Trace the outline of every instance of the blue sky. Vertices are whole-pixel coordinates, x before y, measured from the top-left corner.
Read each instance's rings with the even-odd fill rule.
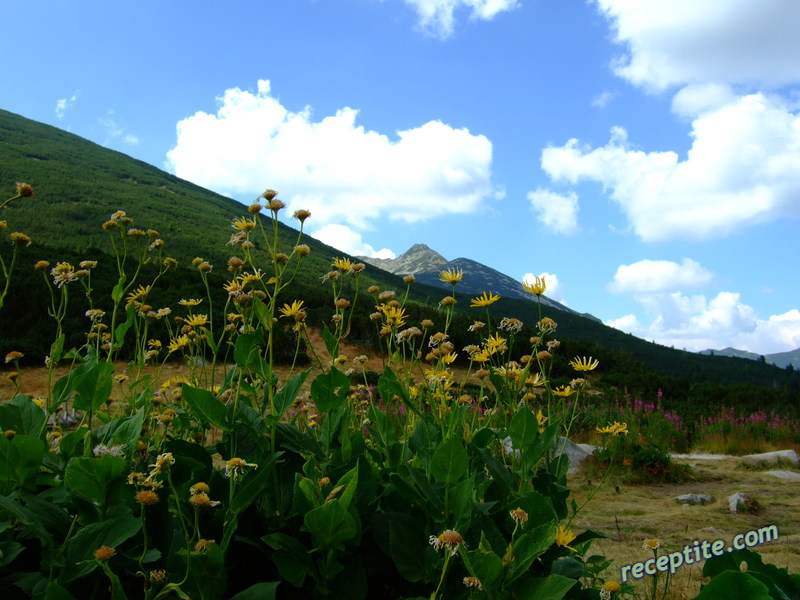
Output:
[[[769,354],[800,347],[800,270],[796,240],[800,231],[800,105],[800,4],[793,0],[727,0],[723,2],[631,0],[239,0],[101,1],[4,0],[0,12],[4,26],[4,50],[0,58],[0,107],[68,130],[249,204],[267,186],[278,190],[291,209],[310,208],[309,233],[344,251],[388,257],[401,254],[414,243],[426,243],[449,259],[468,256],[519,279],[531,274],[546,275],[549,296],[643,338],[692,350],[732,346]]]

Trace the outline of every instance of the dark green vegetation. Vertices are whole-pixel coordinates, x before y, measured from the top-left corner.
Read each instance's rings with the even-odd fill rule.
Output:
[[[163,254],[177,259],[181,267],[160,281],[149,301],[156,306],[173,306],[179,298],[203,297],[200,279],[190,260],[199,255],[215,265],[208,282],[218,291],[227,279],[225,243],[234,231],[229,223],[246,212],[246,206],[168,174],[156,168],[52,127],[0,110],[0,191],[10,197],[18,180],[30,183],[36,191],[35,198],[16,201],[3,209],[0,218],[8,222],[8,232],[21,231],[33,237],[33,245],[21,250],[4,310],[0,335],[0,357],[12,349],[24,352],[29,363],[40,364],[52,341],[55,325],[47,315],[49,296],[41,273],[32,269],[37,260],[78,262],[89,258],[100,263],[92,278],[96,289],[107,289],[115,282],[108,236],[100,226],[114,210],[125,210],[139,228],[157,230],[166,243]],[[774,408],[796,415],[800,396],[800,373],[745,359],[700,355],[647,342],[584,317],[544,307],[544,314],[556,320],[562,346],[554,355],[554,374],[567,384],[570,374],[565,362],[576,355],[593,355],[601,360],[602,385],[617,395],[629,394],[652,398],[662,389],[666,407],[679,412],[690,422],[698,415],[714,413],[720,405],[732,405],[743,412]],[[330,290],[319,281],[330,268],[330,259],[343,253],[304,236],[312,251],[292,286],[292,297],[282,298],[281,303],[303,298],[309,309],[309,325],[319,328],[333,313]],[[363,292],[368,285],[394,290],[402,297],[406,286],[399,277],[373,267],[366,269],[349,340],[375,344],[378,332],[368,316],[374,309],[374,299]],[[411,325],[423,318],[442,319],[438,305],[443,290],[415,283],[411,287],[408,306]],[[460,308],[450,334],[457,351],[479,338],[466,330],[473,319],[485,319],[484,309],[469,309],[467,297],[459,297]],[[538,318],[534,302],[505,298],[490,307],[495,316],[517,317],[532,328]],[[64,329],[72,335],[65,347],[80,346],[87,322],[83,314],[88,304],[73,300]],[[297,231],[281,225],[281,240],[296,240]],[[2,256],[10,256],[11,248],[4,242]],[[278,360],[291,358],[290,342],[286,354]]]

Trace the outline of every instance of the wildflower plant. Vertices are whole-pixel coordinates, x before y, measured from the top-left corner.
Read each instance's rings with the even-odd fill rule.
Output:
[[[293,213],[301,228],[295,240],[280,241],[279,215],[286,205],[269,189],[231,223],[227,283],[215,290],[208,275],[218,268],[199,256],[191,264],[205,293],[159,309],[159,287],[175,263],[161,254],[165,245],[156,231],[139,229],[122,210],[105,221],[116,264],[39,265],[51,293],[56,332],[51,362],[73,360],[69,373],[54,383],[43,406],[19,393],[0,409],[0,579],[15,586],[21,572],[39,597],[76,598],[107,588],[118,598],[233,597],[352,598],[384,597],[481,598],[537,597],[596,598],[603,563],[583,558],[598,532],[575,530],[576,503],[570,502],[560,436],[568,436],[598,361],[590,357],[574,357],[575,381],[553,384],[552,359],[559,350],[556,321],[542,314],[543,279],[533,285],[535,336],[522,336],[523,321],[509,317],[494,320],[488,310],[500,297],[488,291],[467,302],[481,317],[460,333],[456,311],[461,270],[442,271],[440,278],[450,286],[434,317],[421,319],[409,299],[410,277],[404,294],[370,287],[367,291],[384,367],[376,382],[367,377],[367,355],[348,356],[343,350],[364,301],[361,292],[364,265],[345,257],[334,257],[326,272],[313,275],[331,289],[322,331],[328,357],[314,355],[315,367],[298,372],[295,362],[311,326],[309,301],[294,296],[291,286],[309,252],[301,237],[308,210]],[[88,301],[86,343],[80,348],[64,349],[63,313],[79,285]],[[287,375],[279,376],[274,355],[280,329],[293,334],[295,360]],[[82,415],[77,425],[59,430],[46,424],[55,411],[70,403]],[[93,273],[100,268],[116,269],[116,281],[106,302],[94,287]],[[183,361],[188,370],[158,385],[159,376],[167,361]],[[116,372],[116,361],[126,343],[133,357],[127,373]],[[470,335],[469,347],[456,347],[453,339]],[[469,365],[463,377],[452,367],[457,360]]]

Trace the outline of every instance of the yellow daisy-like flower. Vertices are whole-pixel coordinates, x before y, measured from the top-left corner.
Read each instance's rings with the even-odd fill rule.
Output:
[[[533,276],[535,280],[531,281],[523,281],[522,285],[525,290],[535,295],[540,296],[546,291],[546,282],[544,277]]]
[[[450,552],[451,556],[456,554],[460,546],[465,545],[463,538],[456,530],[446,530],[438,536],[430,536],[429,543],[434,546],[435,550],[443,549]]]
[[[499,352],[504,352],[507,348],[506,343],[506,339],[496,333],[487,338],[485,344],[485,349],[490,355]]]
[[[461,269],[449,269],[447,270],[440,271],[439,277],[441,281],[455,285],[457,283],[463,278],[463,273]]]
[[[385,318],[387,325],[397,328],[401,327],[405,324],[406,318],[405,309],[394,305],[384,304],[379,307]]]
[[[131,304],[136,301],[140,300],[147,296],[151,289],[150,285],[145,286],[141,285],[133,291],[127,296],[126,300],[127,304]]]
[[[541,409],[539,409],[536,415],[537,421],[539,428],[539,433],[543,433],[546,425],[549,419],[550,418],[544,415]]]
[[[245,217],[240,217],[242,218],[237,219],[232,222],[232,227],[240,231],[249,232],[256,228],[256,224],[255,219],[250,220]]]
[[[281,309],[280,307],[279,311],[283,317],[293,317],[299,313],[303,312],[303,300],[294,300],[290,306],[287,302]]]
[[[643,549],[650,551],[654,551],[658,549],[662,544],[662,540],[655,538],[650,539],[646,539],[643,544]]]
[[[557,545],[564,547],[573,551],[576,551],[576,549],[568,545],[577,537],[575,533],[571,530],[560,524],[557,528],[555,536],[555,541]]]
[[[182,348],[190,346],[190,341],[188,335],[183,335],[178,337],[171,340],[168,348],[170,353],[176,352]]]
[[[352,263],[349,259],[343,258],[335,258],[331,264],[334,268],[338,269],[343,272],[348,272],[352,270]]]
[[[568,384],[567,386],[561,386],[553,390],[553,394],[562,397],[568,397],[576,391],[571,388]]]
[[[178,303],[182,306],[189,307],[193,307],[198,305],[202,303],[204,301],[201,299],[181,299]]]
[[[199,314],[197,315],[193,315],[187,318],[185,321],[186,324],[193,327],[198,327],[206,325],[208,323],[208,319],[207,315],[203,314]]]
[[[543,387],[546,383],[546,379],[542,376],[541,372],[538,372],[533,375],[529,375],[525,380],[525,384],[532,387]]]
[[[577,371],[587,371],[594,370],[599,364],[599,360],[588,357],[588,359],[585,357],[576,357],[569,363],[572,368]]]
[[[491,292],[484,292],[482,295],[472,299],[469,307],[485,307],[490,305],[499,300],[500,296],[495,294]]]

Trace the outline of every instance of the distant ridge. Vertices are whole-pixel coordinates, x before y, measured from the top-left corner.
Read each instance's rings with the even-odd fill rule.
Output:
[[[360,256],[359,258],[375,266],[399,275],[413,274],[418,282],[448,290],[451,286],[441,281],[439,273],[443,270],[461,270],[465,275],[457,286],[457,292],[473,295],[478,295],[484,292],[491,292],[506,298],[534,300],[535,296],[527,292],[523,289],[520,281],[483,264],[467,258],[458,258],[449,261],[440,254],[425,244],[417,243],[395,259],[379,259]],[[542,295],[542,304],[573,314],[580,314],[566,306]],[[588,314],[584,316],[588,318],[597,319]]]
[[[776,366],[785,368],[790,365],[796,369],[800,369],[800,348],[790,351],[763,355],[765,362]],[[743,358],[753,360],[761,360],[762,355],[755,353],[730,347],[722,349],[707,349],[699,352],[700,354],[709,355]]]

